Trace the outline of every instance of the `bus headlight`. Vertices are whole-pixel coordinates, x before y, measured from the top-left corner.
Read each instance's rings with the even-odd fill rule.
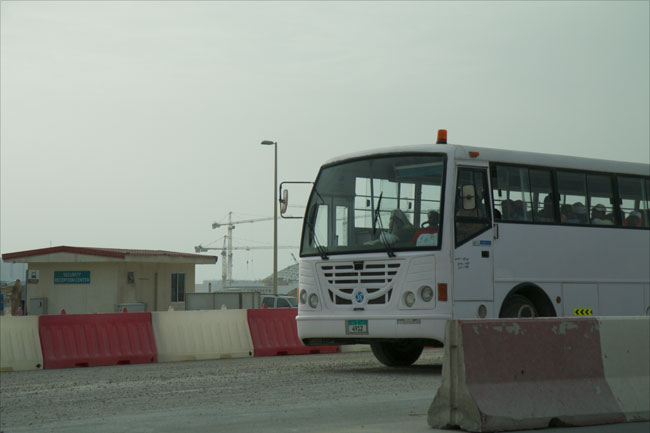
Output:
[[[423,301],[427,302],[431,301],[434,295],[433,289],[429,286],[422,286],[420,290],[420,295]]]
[[[305,289],[304,289],[300,291],[300,297],[299,295],[300,304],[304,305],[305,304],[307,303],[307,293]]]
[[[314,293],[312,293],[309,297],[308,299],[309,305],[311,308],[315,309],[318,307],[319,301],[318,296]]]
[[[410,291],[409,291],[405,293],[404,300],[405,304],[409,307],[412,307],[414,304],[416,299],[414,293]]]

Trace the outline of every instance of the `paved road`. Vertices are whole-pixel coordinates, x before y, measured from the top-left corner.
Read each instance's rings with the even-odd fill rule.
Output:
[[[385,432],[436,432],[427,426],[426,412],[441,381],[440,352],[428,349],[413,367],[401,369],[390,369],[379,364],[370,353],[353,353],[243,359],[6,373],[0,374],[0,431],[5,433],[22,432],[210,432],[324,432],[328,433]],[[649,423],[570,429],[570,433],[649,432]],[[545,431],[567,433],[567,429],[554,429]]]

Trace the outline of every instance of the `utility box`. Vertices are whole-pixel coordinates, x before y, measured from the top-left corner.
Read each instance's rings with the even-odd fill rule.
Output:
[[[246,293],[242,293],[241,302],[241,309],[250,309],[261,308],[261,294],[258,292],[248,292]]]
[[[41,297],[37,298],[29,298],[29,306],[28,315],[44,315],[48,313],[47,304],[47,297]]]
[[[185,293],[185,311],[200,310],[210,310],[221,309],[223,305],[228,309],[241,309],[260,308],[260,293],[256,292],[215,292],[211,293]]]
[[[215,309],[214,304],[214,298],[213,293],[185,293],[185,311],[196,310],[211,310]]]

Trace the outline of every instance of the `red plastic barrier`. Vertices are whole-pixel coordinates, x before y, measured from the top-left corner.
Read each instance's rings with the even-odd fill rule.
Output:
[[[148,363],[157,362],[157,355],[150,313],[108,313],[110,314],[44,315],[39,317],[39,331],[45,369]]]
[[[304,346],[298,338],[296,321],[297,309],[293,308],[284,308],[274,309],[269,308],[265,309],[247,309],[247,317],[254,348],[254,356],[297,355],[305,354],[334,353],[340,352],[340,346]]]

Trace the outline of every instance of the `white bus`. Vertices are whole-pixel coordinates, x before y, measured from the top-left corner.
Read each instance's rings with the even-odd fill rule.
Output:
[[[322,166],[312,188],[303,223],[299,272],[299,304],[297,320],[299,338],[306,345],[343,344],[369,344],[378,360],[389,366],[408,366],[417,360],[424,346],[442,346],[446,321],[453,318],[485,318],[589,315],[650,315],[650,165],[446,144],[446,130],[440,130],[438,143],[362,152],[332,159]]]

